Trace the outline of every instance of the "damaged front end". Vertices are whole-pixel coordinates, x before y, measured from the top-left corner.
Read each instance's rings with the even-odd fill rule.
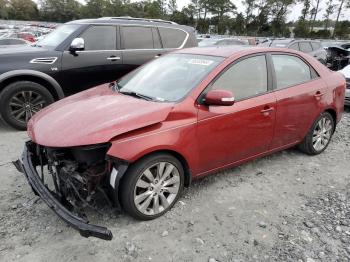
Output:
[[[110,173],[115,167],[117,161],[106,158],[106,154],[110,144],[101,144],[89,146],[66,148],[52,148],[41,146],[30,141],[26,143],[23,154],[21,159],[14,164],[18,170],[24,173],[34,192],[42,198],[55,213],[74,228],[78,230],[82,236],[87,237],[91,236],[107,240],[111,240],[113,238],[111,231],[104,227],[89,224],[84,211],[87,208],[96,209],[97,203],[102,200],[111,205],[117,200],[117,194],[112,192],[109,197],[110,188],[109,184]],[[113,184],[113,190],[117,185]],[[114,179],[114,183],[119,182]]]

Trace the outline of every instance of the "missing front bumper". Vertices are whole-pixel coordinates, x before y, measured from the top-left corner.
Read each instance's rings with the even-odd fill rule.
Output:
[[[54,196],[50,190],[45,185],[40,178],[33,164],[33,155],[28,148],[28,144],[26,144],[21,158],[19,161],[14,162],[14,164],[19,171],[23,173],[26,177],[35,194],[41,197],[42,200],[63,220],[70,225],[75,229],[84,237],[90,237],[90,236],[106,240],[111,240],[113,237],[112,232],[105,227],[90,224],[84,219],[78,216],[71,212],[58,200]]]

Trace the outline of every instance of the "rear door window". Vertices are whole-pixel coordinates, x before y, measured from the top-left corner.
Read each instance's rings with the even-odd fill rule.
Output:
[[[282,89],[287,87],[297,85],[309,81],[314,77],[310,68],[305,62],[296,56],[286,55],[272,55],[272,59],[275,71],[276,79],[277,89]]]
[[[316,50],[321,49],[321,44],[317,42],[311,42],[311,43],[313,50]]]
[[[307,53],[311,52],[313,51],[310,42],[299,42],[300,51]]]
[[[298,43],[294,43],[288,47],[291,49],[293,49],[299,51],[299,47]]]
[[[186,39],[188,34],[187,33],[183,31],[178,29],[168,28],[158,27],[159,31],[163,45],[164,48],[180,48],[183,44]]]
[[[91,26],[83,33],[82,33],[80,37],[84,39],[85,43],[85,50],[89,51],[90,50],[116,50],[116,27],[114,26]]]
[[[154,45],[152,29],[151,27],[131,26],[124,26],[122,27],[121,28],[122,34],[122,38],[124,45],[124,49],[153,49]]]

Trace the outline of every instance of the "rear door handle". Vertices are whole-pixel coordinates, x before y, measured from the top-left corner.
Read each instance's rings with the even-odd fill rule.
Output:
[[[153,57],[155,58],[159,58],[161,55],[162,54],[158,54]]]
[[[324,95],[321,91],[317,91],[314,95],[314,97],[319,98]]]
[[[269,115],[270,113],[270,112],[274,111],[274,108],[272,107],[266,106],[262,111],[261,109],[261,113],[265,115]]]
[[[114,56],[109,56],[111,57],[107,57],[106,59],[112,61],[116,61],[122,59],[120,57]]]

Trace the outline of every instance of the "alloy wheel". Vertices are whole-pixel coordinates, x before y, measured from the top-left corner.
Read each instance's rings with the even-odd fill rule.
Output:
[[[149,167],[144,170],[142,174],[137,181],[134,191],[134,203],[138,211],[145,215],[156,215],[162,212],[168,208],[174,201],[179,192],[180,188],[180,176],[179,171],[176,166],[168,162],[159,162]]]
[[[12,97],[9,102],[9,104],[10,114],[18,121],[24,123],[28,122],[31,117],[40,110],[47,104],[43,96],[37,92],[33,91],[21,91],[12,96]]]
[[[332,135],[332,132],[333,128],[331,120],[326,117],[322,117],[318,122],[315,128],[313,133],[312,142],[313,146],[316,151],[322,151],[328,144]]]

